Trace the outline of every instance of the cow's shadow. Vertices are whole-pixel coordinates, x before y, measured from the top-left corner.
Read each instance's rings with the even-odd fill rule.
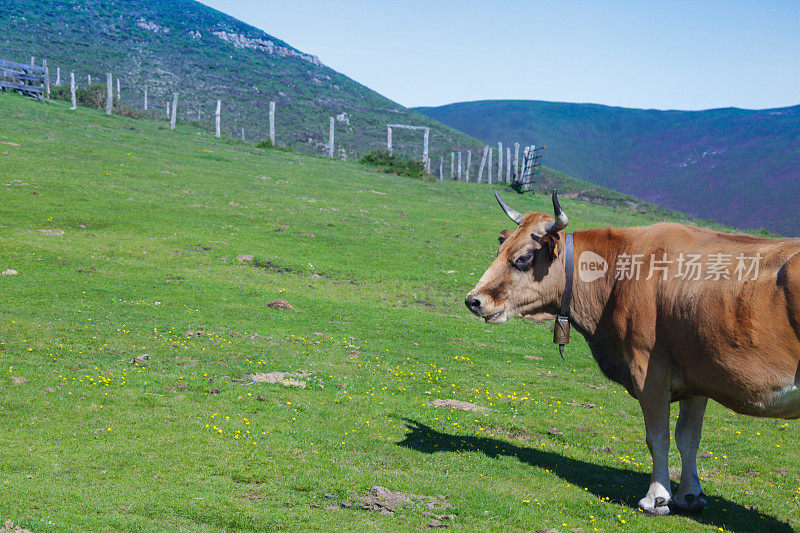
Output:
[[[516,458],[524,464],[547,469],[571,484],[583,488],[599,497],[608,498],[613,502],[637,509],[638,500],[645,492],[649,483],[649,475],[620,468],[599,465],[571,458],[552,452],[519,446],[498,439],[487,437],[452,435],[440,432],[420,422],[405,418],[409,432],[397,445],[424,453],[455,452],[478,452],[493,458],[502,455]],[[792,532],[790,525],[771,516],[723,498],[709,495],[707,508],[699,514],[685,515],[700,523],[733,531],[750,532],[758,531],[773,532]],[[678,488],[673,485],[673,494]]]

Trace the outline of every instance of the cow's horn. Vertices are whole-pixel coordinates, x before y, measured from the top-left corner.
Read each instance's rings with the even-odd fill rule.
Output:
[[[556,233],[566,228],[569,222],[568,217],[561,207],[559,203],[556,190],[554,188],[552,195],[552,199],[554,211],[555,221],[548,224],[546,228],[546,233]]]
[[[522,223],[523,219],[523,215],[518,212],[505,203],[496,191],[493,191],[499,204],[504,211],[506,215],[518,225]]]

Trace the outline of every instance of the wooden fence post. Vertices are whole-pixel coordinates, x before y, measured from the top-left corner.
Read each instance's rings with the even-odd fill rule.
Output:
[[[492,183],[492,147],[488,145],[489,151],[489,158],[488,163],[485,167],[489,170],[486,174],[486,180],[489,185],[493,184]]]
[[[107,94],[106,111],[106,115],[111,115],[113,107],[113,94],[112,73],[108,72],[106,75]]]
[[[61,78],[60,67],[57,67],[56,77],[55,86],[61,86]]]
[[[484,146],[482,153],[482,156],[479,168],[479,171],[477,179],[477,183],[481,183],[482,181],[483,174],[487,157],[488,146]]]
[[[423,163],[425,167],[426,172],[430,173],[429,147],[429,138],[430,128],[426,127],[424,131],[423,144]]]
[[[146,111],[148,110],[148,89],[145,88],[144,91],[144,97],[143,110]]]
[[[166,116],[169,121],[170,118],[170,104],[167,100],[166,105]]]
[[[387,126],[387,150],[390,155],[391,155],[393,151],[392,140],[392,127],[388,125]]]
[[[500,183],[502,182],[503,158],[503,149],[502,142],[498,142],[498,157],[497,162],[498,160],[497,177],[497,182]]]
[[[517,178],[518,180],[519,176],[519,152],[520,144],[518,143],[514,143],[514,174]]]
[[[49,77],[49,70],[47,64],[47,59],[43,60],[44,76],[46,96],[46,100],[50,100],[51,92],[50,82]]]
[[[172,107],[170,119],[170,130],[174,130],[176,126],[177,106],[179,94],[178,92],[174,92],[173,95]]]
[[[245,140],[245,131],[243,127],[241,129],[241,138],[244,143]]]
[[[275,147],[275,113],[276,105],[274,101],[270,101],[269,114],[269,136],[271,144]]]
[[[118,77],[116,80],[116,81],[117,103],[120,104],[121,102],[121,95],[120,80]]]
[[[77,109],[76,100],[76,93],[75,76],[74,72],[70,72],[70,79],[71,101],[71,110]]]
[[[443,179],[443,161],[442,157],[440,157],[439,174],[439,180],[442,181]]]
[[[462,178],[462,154],[460,150],[458,153],[458,158],[457,177],[460,182]]]
[[[334,143],[335,125],[335,121],[334,117],[329,117],[329,134],[328,153],[328,157],[333,158],[334,156]]]
[[[87,77],[87,85],[90,86],[91,86],[92,82],[92,79],[90,74],[88,74]]]
[[[31,56],[31,60],[30,63],[31,65],[35,65],[35,56]]]
[[[215,137],[220,139],[221,133],[221,100],[218,99],[217,101],[215,113]]]
[[[506,183],[511,183],[511,151],[510,147],[506,147]]]
[[[453,180],[455,175],[455,153],[451,151],[450,158],[450,180]]]
[[[470,178],[471,156],[471,150],[467,150],[467,158],[465,172],[465,181],[469,182]]]

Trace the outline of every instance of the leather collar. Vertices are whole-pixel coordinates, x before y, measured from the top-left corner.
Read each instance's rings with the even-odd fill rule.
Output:
[[[574,267],[573,233],[565,233],[565,275],[566,279],[564,291],[562,294],[561,306],[559,316],[565,317],[569,318],[569,311],[572,294]]]

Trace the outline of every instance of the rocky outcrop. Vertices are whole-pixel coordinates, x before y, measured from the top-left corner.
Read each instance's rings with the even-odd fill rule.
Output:
[[[244,49],[253,49],[262,51],[283,57],[294,57],[302,59],[317,66],[324,66],[316,56],[303,53],[288,47],[280,46],[269,40],[258,38],[250,38],[240,34],[223,30],[211,32],[216,36],[222,40],[233,44],[235,48]]]

